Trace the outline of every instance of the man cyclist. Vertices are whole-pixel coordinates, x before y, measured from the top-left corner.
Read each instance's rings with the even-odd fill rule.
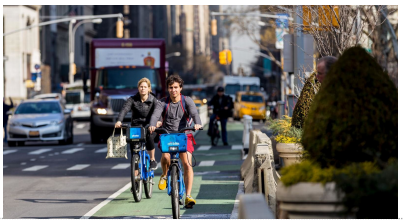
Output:
[[[127,99],[122,108],[118,116],[118,120],[115,125],[116,128],[120,128],[123,120],[126,114],[130,111],[132,111],[131,126],[140,126],[145,127],[149,123],[152,114],[158,102],[155,96],[151,91],[151,84],[150,80],[146,78],[141,78],[138,83],[138,93],[135,95]],[[146,147],[147,151],[150,156],[150,169],[155,170],[158,168],[157,163],[155,160],[155,148],[154,139],[157,134],[155,133],[147,133],[146,138]],[[157,125],[158,127],[162,124],[159,120]]]
[[[208,133],[209,137],[212,133],[211,131],[213,128],[213,122],[217,115],[220,118],[222,134],[222,140],[225,146],[228,146],[227,133],[226,126],[228,117],[232,116],[233,104],[232,99],[230,96],[224,95],[224,88],[220,86],[217,90],[217,93],[208,103],[209,108],[214,107],[213,109],[213,113],[210,117],[209,128]],[[212,141],[212,146],[216,145]]]
[[[178,75],[172,75],[167,78],[166,83],[169,93],[169,97],[160,99],[152,115],[149,128],[151,133],[155,131],[157,121],[162,115],[163,121],[162,126],[169,131],[179,131],[187,126],[187,119],[191,117],[195,122],[194,128],[197,130],[202,127],[200,118],[195,104],[190,97],[184,97],[185,101],[181,101],[182,97],[181,92],[184,82]],[[193,143],[188,143],[187,152],[179,154],[184,170],[184,180],[186,191],[185,207],[190,208],[197,203],[191,196],[191,192],[193,181],[192,154],[194,150]],[[163,172],[160,179],[158,187],[161,191],[167,188],[167,174],[170,162],[170,153],[163,153],[161,159],[161,165]],[[189,132],[188,137],[191,141],[194,141],[193,135]],[[183,103],[186,103],[186,110],[184,110]]]

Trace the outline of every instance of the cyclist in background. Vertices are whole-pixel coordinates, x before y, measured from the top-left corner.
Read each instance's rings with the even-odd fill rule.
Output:
[[[195,122],[194,128],[197,130],[203,127],[195,104],[191,98],[186,96],[184,98],[183,102],[181,92],[184,82],[178,75],[172,75],[167,78],[166,83],[169,93],[169,97],[160,99],[156,108],[155,109],[150,122],[150,132],[154,132],[158,120],[162,115],[163,121],[162,126],[169,131],[178,131],[188,126],[188,122],[187,119],[192,118]],[[192,154],[194,150],[193,143],[194,141],[193,134],[187,133],[188,139],[193,142],[187,144],[187,152],[179,154],[184,170],[184,180],[186,191],[185,207],[188,208],[196,204],[196,201],[191,196],[191,192],[193,181]],[[158,187],[161,191],[167,188],[167,177],[170,161],[170,153],[163,153],[161,159],[161,165],[163,172],[160,179]],[[184,108],[183,103],[186,103],[186,111]]]
[[[138,93],[135,95],[127,99],[122,108],[118,116],[118,120],[115,125],[116,128],[120,128],[123,120],[126,115],[129,111],[132,111],[131,126],[140,126],[144,127],[150,122],[151,116],[158,102],[155,96],[151,91],[151,85],[150,80],[146,78],[142,78],[138,83]],[[147,151],[150,156],[150,169],[155,170],[158,168],[157,163],[155,160],[155,148],[154,139],[157,134],[155,133],[147,133],[146,138],[146,147]],[[163,123],[159,120],[156,124],[157,128]]]
[[[208,102],[209,109],[213,107],[213,113],[210,117],[209,127],[208,134],[210,137],[212,133],[210,129],[213,129],[213,122],[217,115],[220,118],[222,134],[222,139],[225,146],[230,145],[228,144],[227,135],[227,131],[226,126],[228,118],[232,116],[233,108],[233,102],[231,97],[227,95],[224,95],[224,88],[220,86],[217,90],[217,94]],[[213,142],[212,141],[212,146],[214,146]]]

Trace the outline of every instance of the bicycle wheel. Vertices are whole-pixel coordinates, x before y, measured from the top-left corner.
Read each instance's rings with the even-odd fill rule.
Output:
[[[140,202],[142,198],[142,185],[143,185],[142,181],[138,180],[136,182],[135,178],[135,174],[136,170],[138,173],[137,175],[139,178],[140,174],[140,170],[139,165],[141,164],[140,161],[140,156],[137,154],[133,154],[131,161],[131,178],[132,188],[132,192],[135,202]]]
[[[220,137],[220,133],[217,125],[215,124],[212,131],[214,132],[212,132],[211,141],[213,146],[216,146],[218,143]]]
[[[179,181],[178,169],[176,165],[172,165],[171,170],[171,189],[172,187],[171,194],[171,199],[172,209],[173,219],[179,219],[180,215],[179,200],[179,194],[178,179]]]
[[[149,178],[148,176],[145,182],[144,180],[144,187],[146,198],[150,198],[152,197],[153,187],[153,179],[150,175]],[[147,166],[147,172],[148,172],[152,171],[150,169],[150,160],[147,159],[146,162],[147,160],[146,168]]]

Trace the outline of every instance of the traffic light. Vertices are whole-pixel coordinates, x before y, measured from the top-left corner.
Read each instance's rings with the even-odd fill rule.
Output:
[[[74,63],[72,63],[70,69],[71,67],[72,73],[74,76],[76,73],[76,64]]]
[[[116,37],[118,38],[122,38],[123,36],[124,25],[123,21],[119,19],[116,24]]]
[[[219,63],[222,65],[226,65],[231,63],[232,61],[232,55],[230,50],[224,50],[220,52],[219,53]]]
[[[215,19],[211,20],[211,34],[214,36],[218,35],[217,34],[217,21],[218,20]]]

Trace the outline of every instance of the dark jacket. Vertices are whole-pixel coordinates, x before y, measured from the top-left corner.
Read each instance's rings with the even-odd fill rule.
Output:
[[[227,95],[224,94],[222,97],[221,105],[219,102],[219,96],[216,94],[208,103],[209,106],[214,106],[213,111],[213,113],[217,115],[221,118],[227,118],[232,116],[233,112],[233,102],[231,97]],[[229,108],[226,110],[223,108],[227,106]]]
[[[150,93],[147,100],[144,102],[142,102],[139,93],[135,94],[137,95],[132,96],[128,99],[127,100],[123,106],[118,116],[118,121],[122,121],[126,115],[129,111],[132,111],[131,124],[133,126],[140,125],[140,123],[143,127],[150,123],[151,116],[157,104],[157,100],[154,94]],[[142,118],[142,122],[138,123],[138,122]]]
[[[10,109],[14,107],[14,105],[12,100],[10,97],[10,101],[11,105],[4,104],[6,103],[3,100],[3,125],[6,125],[8,121],[9,115],[6,114]]]

